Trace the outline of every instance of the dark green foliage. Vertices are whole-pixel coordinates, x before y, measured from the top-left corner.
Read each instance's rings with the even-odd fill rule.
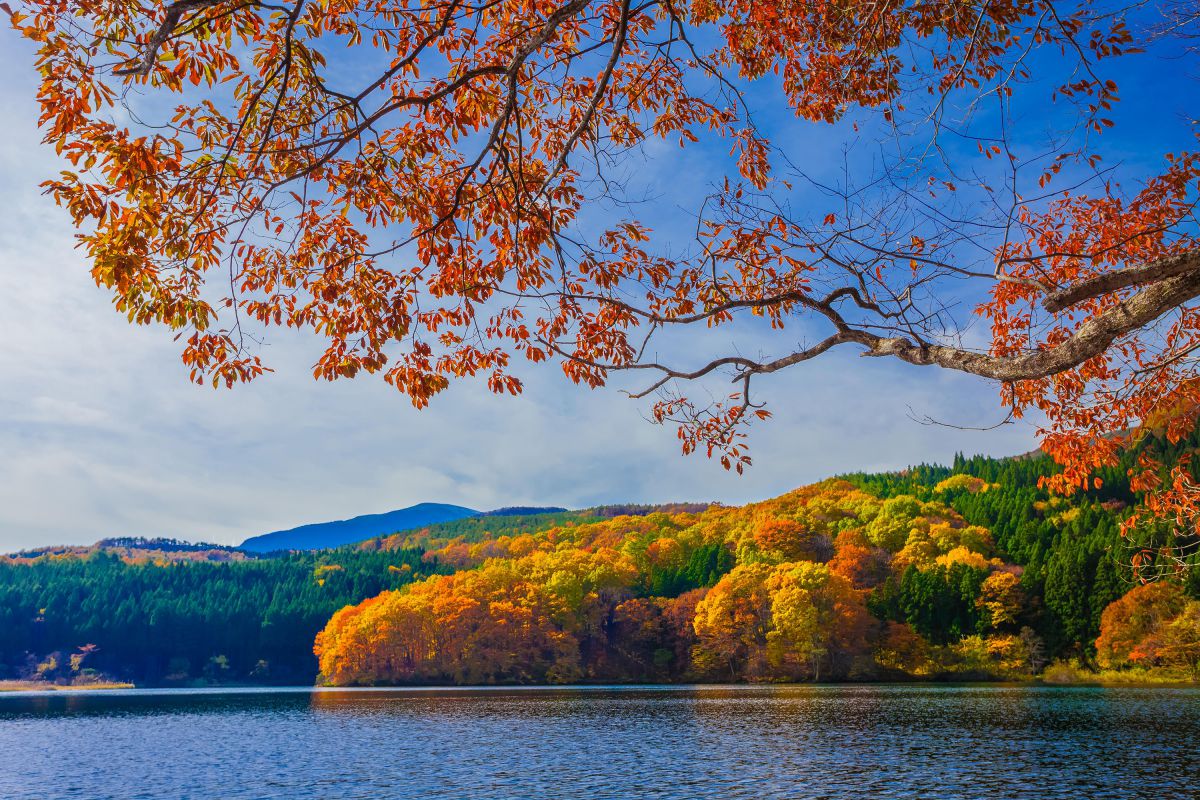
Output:
[[[222,551],[233,553],[237,553],[239,548],[208,543],[194,543],[171,538],[121,537],[102,539],[96,543],[98,547],[136,549],[134,548],[151,549],[163,552],[189,552]]]
[[[561,507],[510,506],[481,513],[479,516],[487,517],[494,516],[524,516],[567,512],[568,509]]]
[[[335,610],[432,572],[436,565],[423,562],[421,549],[369,552],[350,549],[230,563],[182,562],[162,566],[126,563],[113,555],[99,552],[86,559],[70,558],[40,561],[29,565],[0,564],[0,677],[12,677],[27,666],[27,654],[69,653],[88,643],[100,647],[88,660],[88,666],[112,676],[147,683],[184,681],[213,673],[212,659],[225,656],[229,667],[219,669],[220,679],[274,682],[312,682],[317,668],[311,650],[314,637]]]
[[[949,504],[971,523],[990,528],[1000,556],[1024,567],[1022,585],[1030,599],[1026,622],[1044,639],[1049,656],[1090,656],[1104,608],[1131,588],[1133,581],[1128,544],[1120,535],[1120,526],[1138,499],[1130,490],[1127,471],[1143,448],[1151,448],[1169,463],[1187,450],[1200,447],[1200,431],[1175,446],[1149,436],[1138,449],[1124,453],[1118,465],[1098,472],[1103,484],[1068,498],[1054,497],[1038,487],[1039,478],[1058,472],[1057,464],[1040,452],[1009,459],[956,456],[952,467],[923,465],[898,473],[846,476],[854,483],[883,497],[911,494],[925,500],[937,499]],[[936,492],[937,484],[954,474],[970,474],[994,485],[984,492],[972,493],[964,489]],[[1200,570],[1193,569],[1187,579],[1191,595],[1200,597]],[[882,616],[901,620],[893,608],[883,609],[877,596],[872,602]]]
[[[711,503],[688,503],[645,504],[614,504],[592,507],[582,512],[594,517],[605,518],[613,518],[621,516],[644,516],[657,513],[673,514],[686,513],[700,513],[715,504]]]
[[[666,569],[658,567],[651,567],[648,572],[646,595],[660,597],[676,597],[692,589],[711,586],[736,565],[736,557],[723,543],[714,543],[699,547],[692,551],[686,563],[677,569]]]
[[[565,511],[558,512],[531,514],[509,514],[501,516],[474,516],[430,526],[398,535],[403,538],[408,538],[417,543],[443,542],[460,539],[468,544],[505,536],[514,536],[542,531],[564,525],[596,521],[589,511]],[[381,539],[368,540],[364,547]]]
[[[935,644],[944,644],[957,641],[966,636],[980,632],[982,614],[976,603],[988,571],[960,563],[923,571],[910,565],[897,580],[893,577],[877,588],[868,599],[868,608],[879,618],[907,622],[920,634]]]

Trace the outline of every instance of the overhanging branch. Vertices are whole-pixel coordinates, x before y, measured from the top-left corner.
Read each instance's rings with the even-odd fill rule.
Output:
[[[1109,271],[1081,281],[1048,294],[1041,303],[1048,312],[1057,313],[1079,302],[1132,286],[1160,281],[1200,270],[1200,251],[1192,251],[1161,259],[1150,263],[1131,266]]]

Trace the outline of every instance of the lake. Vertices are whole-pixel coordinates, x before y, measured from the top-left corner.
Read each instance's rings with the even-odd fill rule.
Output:
[[[632,687],[362,690],[267,689],[77,692],[0,694],[0,798],[120,798],[421,798],[425,799],[768,798],[887,800],[894,798],[1112,799],[1200,797],[1200,689],[905,686]]]

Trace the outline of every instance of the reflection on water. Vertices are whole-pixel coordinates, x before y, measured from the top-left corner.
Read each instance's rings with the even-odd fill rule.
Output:
[[[840,687],[613,687],[537,689],[116,691],[112,692],[0,695],[0,798],[427,798],[431,800],[569,798],[679,798],[798,798],[970,798],[1102,800],[1200,798],[1200,690],[996,687],[848,686]]]

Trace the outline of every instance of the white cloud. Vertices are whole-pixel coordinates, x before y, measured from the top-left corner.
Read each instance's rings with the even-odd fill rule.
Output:
[[[0,392],[0,550],[121,535],[160,535],[225,542],[292,525],[392,509],[422,501],[452,502],[482,508],[519,504],[586,505],[607,502],[689,500],[745,501],[765,497],[839,471],[897,468],[925,460],[948,460],[956,450],[1017,453],[1033,446],[1027,426],[983,434],[920,425],[909,418],[908,409],[959,424],[992,423],[998,416],[994,389],[970,378],[857,358],[848,352],[762,382],[776,418],[753,433],[755,466],[741,478],[702,458],[681,459],[673,431],[644,423],[645,407],[609,390],[591,392],[574,387],[552,369],[532,373],[525,397],[488,397],[479,384],[459,384],[420,414],[387,386],[373,379],[322,385],[307,378],[315,349],[303,337],[275,332],[267,355],[279,372],[233,392],[190,386],[169,336],[162,330],[130,327],[94,285],[73,243],[70,222],[36,186],[56,169],[54,155],[38,145],[30,48],[7,31],[0,52],[0,113],[7,122],[0,138]]]

